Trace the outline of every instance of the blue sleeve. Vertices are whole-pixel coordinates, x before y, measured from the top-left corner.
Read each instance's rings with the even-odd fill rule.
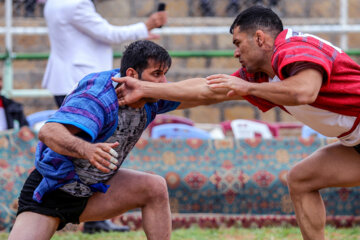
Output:
[[[165,100],[160,99],[157,103],[158,107],[157,110],[157,114],[160,114],[175,110],[180,104],[180,102],[171,101]]]
[[[180,104],[180,102],[177,102],[165,100],[160,100],[155,103],[146,103],[145,105],[145,109],[147,113],[147,122],[146,126],[148,126],[155,118],[157,114],[160,114],[168,112],[176,109]]]
[[[105,119],[105,110],[103,106],[99,100],[92,95],[85,92],[74,96],[70,95],[67,98],[67,100],[61,107],[47,122],[55,122],[65,124],[69,124],[74,126],[80,129],[86,133],[90,136],[90,141],[94,142],[103,128]]]

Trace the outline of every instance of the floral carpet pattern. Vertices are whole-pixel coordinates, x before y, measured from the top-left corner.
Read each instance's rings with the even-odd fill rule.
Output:
[[[222,140],[200,140],[196,139],[180,140],[151,140],[141,139],[123,166],[143,171],[152,172],[164,176],[168,183],[172,212],[177,213],[214,213],[260,215],[268,214],[275,215],[290,215],[294,214],[286,183],[286,174],[292,166],[322,146],[335,140],[316,139],[286,138],[279,140],[272,139],[268,140],[257,139],[241,140],[230,139]],[[328,215],[360,215],[360,188],[334,188],[322,190],[322,195],[326,205]]]
[[[292,225],[296,223],[293,209],[286,183],[286,174],[293,165],[312,153],[319,147],[329,144],[332,140],[317,139],[285,138],[267,140],[257,139],[237,140],[233,139],[219,140],[207,140],[189,139],[185,140],[153,139],[140,139],[122,167],[145,171],[161,175],[166,179],[168,186],[172,211],[174,213],[173,222],[174,227],[182,225],[186,227],[194,221],[212,226],[223,225],[233,225],[240,220],[242,226],[261,226],[266,225],[270,222],[286,222]],[[25,139],[16,132],[8,131],[0,134],[0,186],[2,190],[0,197],[0,230],[8,229],[14,221],[17,207],[17,199],[23,183],[33,166],[37,138]],[[356,216],[360,216],[360,188],[335,188],[323,190],[322,195],[326,205],[328,216],[328,221],[348,225],[354,222],[360,222]],[[139,225],[139,218],[131,215],[124,215],[116,220]],[[194,217],[190,214],[213,214],[206,217]]]

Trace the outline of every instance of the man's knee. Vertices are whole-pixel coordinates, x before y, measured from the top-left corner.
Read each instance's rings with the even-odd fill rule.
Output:
[[[166,181],[164,178],[158,175],[151,175],[147,177],[146,182],[147,196],[149,199],[150,200],[157,200],[155,201],[163,200],[168,201],[168,191]]]
[[[299,165],[296,165],[292,168],[291,168],[287,175],[287,184],[291,195],[292,194],[298,193],[304,190],[304,187],[306,183],[306,178],[303,173],[300,167],[297,166]]]

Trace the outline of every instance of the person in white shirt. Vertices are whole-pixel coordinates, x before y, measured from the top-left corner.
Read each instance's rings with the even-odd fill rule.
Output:
[[[43,78],[42,87],[48,89],[55,97],[55,101],[60,107],[65,97],[73,88],[77,82],[89,73],[113,69],[113,57],[112,44],[119,44],[127,41],[141,39],[150,39],[156,37],[150,31],[165,24],[167,20],[167,15],[166,11],[162,11],[154,13],[143,23],[139,23],[126,26],[118,26],[112,25],[96,12],[94,4],[91,0],[47,0],[44,10],[44,14],[48,28],[51,50],[45,73]]]

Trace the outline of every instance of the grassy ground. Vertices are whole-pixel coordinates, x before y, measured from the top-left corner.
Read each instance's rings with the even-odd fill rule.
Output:
[[[250,229],[233,228],[229,229],[208,229],[192,228],[190,229],[182,229],[173,231],[171,240],[276,240],[280,239],[283,240],[302,240],[299,228],[272,228]],[[58,233],[51,239],[56,240],[128,240],[147,240],[143,232],[144,231],[135,231],[127,233],[102,233],[90,235],[79,232],[63,233]],[[328,227],[326,230],[326,240],[360,240],[360,228],[338,229]],[[5,240],[9,235],[5,233],[0,233],[0,240]]]

